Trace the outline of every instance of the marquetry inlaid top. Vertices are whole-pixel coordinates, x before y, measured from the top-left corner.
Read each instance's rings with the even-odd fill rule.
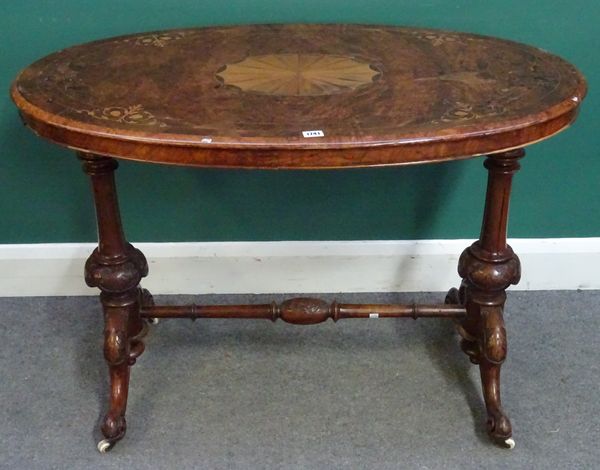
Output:
[[[245,92],[252,92],[270,95],[293,96],[309,96],[328,95],[350,91],[369,85],[380,72],[368,63],[349,56],[339,56],[327,54],[306,54],[300,53],[290,54],[281,54],[252,55],[239,62],[225,65],[217,74],[224,84],[234,86]]]
[[[460,33],[396,27],[348,25],[261,25],[191,29],[140,34],[103,40],[70,48],[45,57],[23,71],[13,85],[12,96],[27,124],[44,137],[80,150],[140,160],[206,166],[297,167],[363,166],[445,160],[522,146],[550,136],[572,123],[586,91],[584,79],[570,63],[539,49],[500,39]]]

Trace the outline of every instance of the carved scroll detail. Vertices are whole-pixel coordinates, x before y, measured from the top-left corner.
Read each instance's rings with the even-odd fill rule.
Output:
[[[486,360],[494,364],[501,364],[505,360],[507,353],[507,337],[502,312],[500,308],[496,307],[488,308],[482,306],[481,311],[482,332],[481,347]]]

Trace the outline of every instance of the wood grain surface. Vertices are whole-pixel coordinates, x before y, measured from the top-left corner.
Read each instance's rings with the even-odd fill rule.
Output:
[[[468,34],[431,30],[365,25],[260,25],[190,29],[140,34],[103,40],[69,48],[41,59],[23,71],[14,82],[11,94],[25,122],[37,133],[60,144],[83,151],[122,158],[186,165],[270,168],[314,168],[387,165],[437,161],[503,151],[536,142],[564,129],[574,120],[587,88],[580,72],[563,60],[539,49],[504,40]]]

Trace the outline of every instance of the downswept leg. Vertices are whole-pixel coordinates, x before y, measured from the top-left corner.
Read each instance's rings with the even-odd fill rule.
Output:
[[[502,409],[500,395],[500,368],[506,357],[507,351],[506,331],[504,326],[503,311],[506,298],[505,288],[520,281],[520,261],[506,241],[509,202],[512,176],[519,168],[518,160],[524,156],[524,150],[516,150],[490,156],[484,163],[489,172],[485,208],[480,239],[464,251],[459,261],[458,271],[463,280],[460,292],[452,290],[446,300],[452,303],[456,302],[466,306],[467,318],[459,324],[458,330],[462,337],[461,347],[474,364],[479,364],[484,398],[488,416],[487,425],[490,436],[497,442],[509,448],[514,447],[511,423]]]
[[[90,287],[97,287],[102,291],[100,297],[104,312],[105,325],[104,332],[104,355],[109,368],[110,384],[109,409],[103,420],[101,429],[105,439],[98,443],[98,449],[102,452],[109,450],[116,442],[124,437],[126,430],[125,416],[129,384],[130,367],[144,350],[142,339],[148,326],[140,317],[140,306],[144,303],[151,302],[151,296],[138,287],[141,278],[147,275],[148,270],[146,261],[142,253],[126,242],[121,223],[114,179],[114,171],[118,166],[116,161],[110,158],[80,153],[79,157],[83,162],[84,171],[90,176],[96,210],[99,244],[87,261],[85,268],[85,280]]]

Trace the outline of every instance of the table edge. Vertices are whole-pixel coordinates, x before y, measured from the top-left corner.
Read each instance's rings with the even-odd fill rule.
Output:
[[[506,130],[499,133],[470,136],[442,141],[419,141],[397,144],[393,143],[378,145],[326,148],[270,147],[225,147],[186,145],[178,145],[158,141],[142,142],[111,136],[100,136],[58,126],[21,112],[22,121],[37,135],[57,144],[76,151],[114,157],[120,159],[151,163],[185,166],[227,168],[272,169],[324,169],[393,166],[450,161],[463,159],[525,147],[547,139],[568,128],[575,120],[580,109],[576,105],[567,112],[532,126]]]

